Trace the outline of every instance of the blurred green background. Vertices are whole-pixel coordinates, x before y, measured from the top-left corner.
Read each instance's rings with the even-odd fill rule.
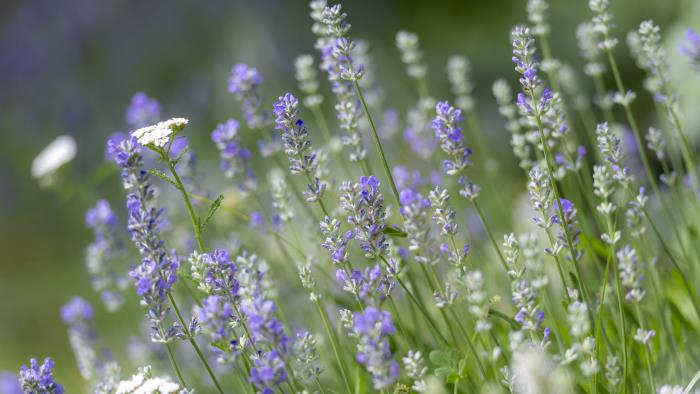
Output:
[[[92,236],[83,224],[84,213],[95,197],[81,191],[67,195],[40,189],[30,175],[31,161],[42,148],[61,133],[76,137],[79,153],[69,169],[73,179],[89,182],[88,174],[103,163],[105,138],[113,131],[125,131],[124,111],[133,93],[142,91],[162,102],[165,116],[186,116],[191,122],[187,135],[203,169],[218,171],[218,158],[208,135],[216,124],[237,113],[237,105],[225,88],[230,66],[241,61],[257,67],[265,77],[266,105],[285,90],[296,89],[292,61],[299,53],[314,53],[307,3],[303,1],[245,1],[205,0],[201,1],[49,0],[4,1],[0,3],[0,235],[0,370],[16,370],[31,357],[53,356],[56,360],[56,376],[71,392],[78,389],[80,380],[58,310],[73,294],[81,295],[99,305],[84,269],[84,249]],[[524,0],[371,1],[354,0],[344,2],[354,37],[368,40],[379,80],[386,89],[386,105],[398,108],[402,114],[417,100],[412,85],[407,85],[404,70],[393,42],[399,28],[418,33],[429,69],[428,77],[432,95],[439,99],[450,97],[444,72],[446,58],[455,53],[469,56],[482,127],[507,160],[514,161],[508,152],[507,135],[491,94],[491,83],[500,76],[516,82],[510,57],[509,31],[512,26],[526,21]],[[699,28],[700,7],[695,0],[614,0],[612,10],[618,23],[619,38],[644,19],[653,18],[667,36],[672,61],[681,32],[688,26]],[[585,0],[552,0],[550,9],[551,39],[555,56],[581,70],[575,36],[577,24],[590,17]],[[98,306],[97,324],[101,335],[120,354],[128,334],[138,335],[141,309],[132,295],[126,308],[109,316]],[[642,73],[635,67],[624,44],[616,49],[629,86],[639,92],[638,109],[652,103],[641,91]],[[119,211],[123,205],[123,194],[115,171],[109,179],[91,188],[97,196],[108,198]],[[675,82],[694,77],[685,63],[673,61]],[[692,98],[692,92],[681,90],[682,94]],[[685,104],[697,105],[697,97]]]

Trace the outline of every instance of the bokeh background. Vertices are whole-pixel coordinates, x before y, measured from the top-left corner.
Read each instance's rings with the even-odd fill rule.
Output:
[[[162,102],[165,116],[185,116],[192,121],[186,132],[204,170],[217,171],[218,159],[208,136],[216,124],[239,112],[233,98],[227,92],[226,78],[233,63],[246,62],[258,68],[265,77],[266,106],[287,89],[296,90],[292,61],[299,53],[314,53],[307,2],[299,0],[276,1],[206,0],[139,1],[117,0],[3,0],[0,5],[0,369],[15,371],[31,357],[53,356],[57,361],[56,376],[70,392],[79,391],[80,380],[58,310],[72,295],[79,294],[99,305],[84,271],[84,249],[91,235],[84,225],[84,213],[98,195],[122,208],[123,194],[115,170],[98,181],[92,178],[95,169],[104,166],[104,142],[109,133],[125,130],[124,112],[134,92],[142,91]],[[508,137],[491,94],[491,83],[500,76],[516,82],[510,59],[509,31],[513,25],[526,21],[524,0],[354,0],[344,2],[354,36],[368,41],[379,81],[385,87],[386,103],[404,113],[417,100],[412,84],[408,84],[393,40],[399,28],[418,33],[429,69],[428,78],[433,97],[451,98],[444,71],[448,55],[463,54],[470,58],[475,92],[484,133],[504,160],[516,163],[508,151]],[[640,20],[652,18],[661,26],[667,39],[673,72],[686,106],[698,108],[698,98],[684,81],[696,78],[674,51],[685,27],[700,28],[700,3],[694,0],[614,0],[612,10],[618,23],[618,36],[638,26]],[[59,134],[71,134],[78,142],[78,154],[68,170],[74,183],[62,184],[63,192],[41,190],[30,174],[31,161],[39,151]],[[554,0],[550,1],[551,40],[555,56],[581,70],[575,36],[576,25],[590,16],[586,0]],[[119,356],[125,345],[125,336],[139,334],[138,319],[142,312],[133,296],[125,309],[110,315],[98,308],[97,323],[101,334]],[[640,92],[637,108],[652,106],[650,98],[641,93],[642,73],[636,68],[624,44],[617,48],[628,86]],[[500,177],[510,177],[517,167],[504,165]],[[697,131],[696,111],[687,112]],[[410,157],[394,157],[395,162],[410,162]],[[330,117],[330,99],[325,104]],[[585,81],[581,88],[591,90]]]

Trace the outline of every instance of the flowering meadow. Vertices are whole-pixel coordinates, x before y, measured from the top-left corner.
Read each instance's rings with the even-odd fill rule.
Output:
[[[313,51],[285,60],[296,76],[281,90],[272,90],[257,66],[240,57],[223,83],[237,106],[211,130],[191,119],[186,111],[174,114],[148,93],[135,93],[126,109],[125,132],[112,133],[104,143],[104,165],[90,179],[76,179],[68,163],[81,154],[73,137],[61,135],[36,156],[30,171],[45,194],[79,188],[91,240],[84,248],[84,272],[91,291],[69,298],[58,311],[68,341],[83,384],[69,391],[53,372],[57,365],[51,354],[39,353],[0,375],[0,393],[266,393],[700,393],[700,183],[696,131],[689,127],[678,85],[700,86],[700,35],[688,25],[680,47],[668,47],[664,27],[651,20],[637,21],[635,31],[620,31],[608,0],[590,0],[570,41],[579,55],[574,65],[559,61],[549,39],[561,33],[550,27],[548,0],[523,1],[525,19],[510,30],[510,52],[491,54],[513,72],[493,82],[473,78],[469,52],[448,57],[439,71],[428,67],[428,49],[415,34],[401,29],[395,36],[395,54],[404,67],[392,71],[403,81],[399,94],[412,97],[413,106],[398,111],[388,99],[371,48],[341,3],[314,0],[294,6],[309,8],[305,28],[314,34]],[[109,348],[120,329],[101,326],[96,314],[115,314],[130,306],[140,308],[140,335],[121,339],[128,351]],[[622,57],[633,60],[645,82],[636,92],[618,65]],[[678,51],[694,78],[673,80],[669,58]],[[111,180],[122,185],[118,193],[104,195],[90,183]],[[190,140],[203,134],[215,155],[199,154]],[[486,127],[482,120],[488,110],[499,114],[499,130]],[[475,84],[491,86],[491,97],[476,97]],[[492,142],[498,132],[508,136],[509,146]],[[638,102],[649,100],[651,116]],[[435,88],[444,79],[450,91]],[[503,173],[516,170],[518,182]]]

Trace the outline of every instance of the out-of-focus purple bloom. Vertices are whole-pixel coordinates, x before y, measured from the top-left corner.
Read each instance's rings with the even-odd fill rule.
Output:
[[[700,70],[700,36],[692,29],[688,29],[685,33],[685,40],[679,47],[679,51],[683,54],[688,57],[690,61],[692,66],[698,70]]]
[[[234,312],[231,302],[227,300],[227,297],[214,295],[206,298],[202,301],[202,307],[196,311],[203,332],[209,336],[212,351],[217,355],[217,361],[222,364],[231,364],[235,363],[240,352],[238,341],[238,334],[234,328],[236,325],[240,324],[238,317]]]
[[[262,394],[272,394],[278,386],[289,379],[286,371],[284,361],[279,353],[275,351],[270,351],[254,358],[254,365],[251,369],[250,374],[250,381],[259,389]]]
[[[19,376],[15,374],[8,371],[0,372],[0,393],[5,394],[23,394],[23,391],[19,381]]]
[[[47,357],[40,366],[35,358],[30,359],[30,367],[24,365],[21,367],[19,380],[21,387],[25,394],[63,394],[64,390],[63,386],[57,383],[54,379],[53,375],[54,361]]]
[[[249,223],[251,228],[261,228],[264,224],[265,220],[264,215],[262,212],[258,211],[254,211],[250,213],[249,218]]]
[[[91,305],[87,301],[80,297],[76,296],[61,308],[60,314],[62,319],[68,327],[68,334],[71,346],[76,359],[79,370],[82,376],[87,380],[91,380],[105,373],[106,359],[102,358],[101,352],[97,349],[98,341],[97,334],[94,328],[94,311]]]
[[[263,111],[262,106],[262,98],[260,92],[260,87],[263,82],[263,78],[257,69],[241,63],[233,66],[228,83],[228,89],[241,104],[241,109],[245,119],[249,128],[255,130],[260,130],[269,124],[269,114]]]
[[[121,292],[125,286],[125,278],[116,271],[115,262],[123,254],[123,246],[119,237],[120,230],[117,217],[106,200],[100,200],[86,214],[85,220],[87,227],[93,231],[94,240],[86,249],[86,267],[91,279],[93,289],[101,294],[102,300],[109,311],[117,310],[123,303]]]
[[[233,178],[244,173],[247,179],[253,179],[254,175],[248,164],[251,154],[249,150],[241,144],[238,133],[240,125],[237,120],[230,118],[226,122],[219,124],[211,134],[211,138],[219,151],[221,161],[219,165],[227,178]]]
[[[388,337],[395,332],[390,313],[371,306],[366,308],[364,312],[358,312],[353,315],[353,333],[359,337],[358,350],[356,356],[356,360],[363,365],[372,376],[374,388],[379,390],[389,387],[398,378],[399,370],[399,365],[393,360],[389,345]]]
[[[156,123],[161,120],[161,107],[158,101],[148,96],[142,92],[135,93],[126,111],[126,120],[128,125],[134,129],[136,129]]]

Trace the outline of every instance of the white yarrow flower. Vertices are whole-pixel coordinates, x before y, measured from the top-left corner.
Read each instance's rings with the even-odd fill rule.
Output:
[[[160,122],[154,125],[143,127],[132,132],[132,136],[134,136],[140,144],[146,146],[151,144],[157,147],[164,147],[169,141],[171,136],[189,123],[188,119],[184,118],[172,118],[165,121]]]
[[[151,368],[152,367],[149,366],[139,369],[138,373],[127,380],[121,381],[117,387],[116,394],[188,394],[190,391],[183,389],[177,384],[166,379],[158,377],[152,377]]]
[[[37,155],[32,164],[31,171],[32,177],[39,179],[42,186],[48,186],[51,182],[51,177],[60,167],[69,162],[75,157],[77,150],[76,143],[73,137],[66,135],[61,135],[53,141]]]

